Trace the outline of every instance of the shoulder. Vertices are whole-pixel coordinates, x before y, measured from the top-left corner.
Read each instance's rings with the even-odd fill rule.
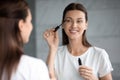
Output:
[[[26,80],[30,80],[34,79],[38,80],[44,77],[45,79],[45,76],[48,77],[48,72],[47,67],[45,63],[45,62],[40,59],[25,55],[24,54],[21,58],[20,63],[19,61],[18,67],[16,72],[17,76],[21,76],[25,78]]]
[[[28,69],[29,68],[36,70],[34,69],[40,69],[44,67],[46,67],[46,65],[44,61],[40,59],[29,56],[25,55],[24,54],[21,58],[19,65],[20,69],[21,68],[23,67]]]
[[[68,46],[64,45],[63,46],[59,46],[58,49],[60,51],[62,51]]]
[[[23,55],[20,60],[19,66],[22,67],[32,67],[30,68],[35,67],[39,66],[40,67],[45,66],[45,63],[40,59],[29,56],[25,55]]]
[[[96,59],[103,63],[104,62],[109,62],[110,61],[109,56],[105,49],[97,47],[91,47],[89,55],[95,57],[96,57]]]
[[[64,56],[66,52],[67,48],[67,46],[59,46],[57,52],[56,56],[58,57],[59,56]]]
[[[90,50],[96,51],[94,52],[99,52],[99,53],[103,51],[104,51],[104,49],[99,47],[94,46],[90,48],[92,49]]]
[[[88,55],[86,55],[90,58],[96,58],[94,59],[99,60],[104,59],[108,57],[108,54],[105,49],[94,46],[93,46],[89,48],[87,52]]]
[[[31,65],[31,64],[34,65],[38,64],[36,65],[41,64],[45,64],[43,60],[29,56],[25,55],[24,54],[21,58],[20,63],[23,64],[21,63]]]
[[[106,55],[107,53],[105,49],[94,46],[90,48],[90,51],[97,55]]]
[[[58,53],[65,52],[65,51],[67,48],[67,46],[65,45],[63,46],[59,46],[58,49],[57,53],[58,51]]]

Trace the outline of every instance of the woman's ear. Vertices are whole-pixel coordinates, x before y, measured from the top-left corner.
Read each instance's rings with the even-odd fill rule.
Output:
[[[22,20],[20,20],[18,24],[19,30],[22,31],[23,31],[24,25],[24,21]]]

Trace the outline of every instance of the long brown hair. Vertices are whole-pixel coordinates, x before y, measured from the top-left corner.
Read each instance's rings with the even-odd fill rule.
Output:
[[[28,14],[28,7],[29,9],[28,5],[25,0],[4,0],[0,1],[0,80],[2,80],[3,75],[4,71],[6,73],[5,77],[6,75],[6,80],[10,80],[11,76],[13,71],[15,71],[17,67],[20,60],[21,56],[23,53],[23,43],[22,38],[20,34],[20,31],[18,27],[18,23],[21,19],[25,21],[26,18]]]
[[[62,23],[64,23],[64,19],[67,12],[73,10],[77,10],[81,11],[85,13],[85,18],[87,23],[88,20],[87,11],[86,9],[82,4],[78,3],[71,3],[67,6],[66,7],[64,10],[63,15]],[[66,34],[63,28],[62,30],[62,44],[65,45],[69,44],[68,36]],[[85,30],[82,36],[82,44],[87,47],[90,47],[92,45],[87,41],[86,34],[86,30]]]

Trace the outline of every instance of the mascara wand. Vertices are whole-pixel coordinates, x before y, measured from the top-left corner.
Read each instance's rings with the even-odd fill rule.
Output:
[[[62,22],[59,26],[55,27],[54,33],[55,32],[59,29],[62,24]]]

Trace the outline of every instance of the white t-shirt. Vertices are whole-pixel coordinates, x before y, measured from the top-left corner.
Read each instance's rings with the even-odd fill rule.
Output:
[[[56,75],[58,79],[59,80],[84,80],[80,75],[78,71],[79,67],[80,67],[78,63],[78,58],[80,58],[82,62],[82,66],[83,65],[87,66],[93,69],[93,73],[94,73],[96,77],[102,77],[104,76],[113,70],[111,63],[109,59],[109,57],[105,50],[97,47],[90,47],[85,53],[80,56],[74,56],[70,54],[67,48],[67,46],[62,46],[58,48],[58,51],[55,58],[55,69]]]
[[[25,55],[24,54],[21,58],[20,62],[16,71],[13,75],[12,74],[11,80],[50,80],[47,67],[45,63],[40,59],[35,58]]]

